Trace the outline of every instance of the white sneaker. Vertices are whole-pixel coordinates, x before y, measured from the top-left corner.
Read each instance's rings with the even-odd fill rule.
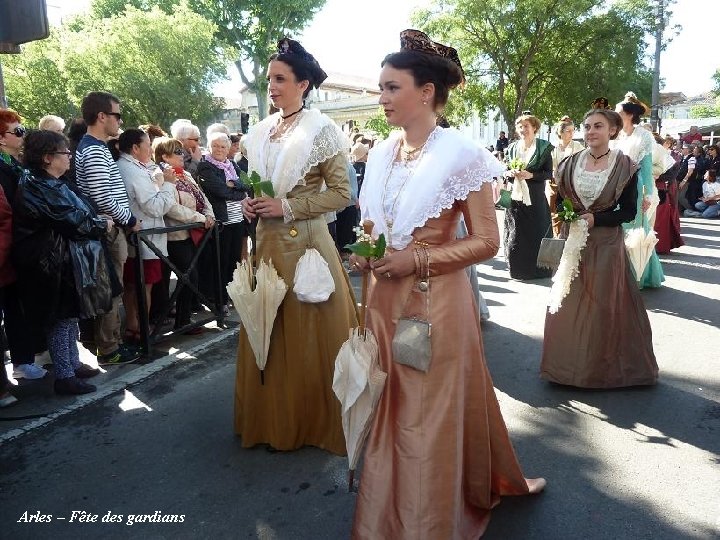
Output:
[[[43,378],[47,373],[47,370],[34,364],[22,364],[15,367],[13,373],[13,378],[21,378],[30,380],[39,379]]]

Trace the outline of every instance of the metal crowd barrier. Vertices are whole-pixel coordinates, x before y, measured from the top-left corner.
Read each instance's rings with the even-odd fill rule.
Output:
[[[223,298],[223,285],[221,276],[219,232],[222,224],[216,222],[212,228],[207,230],[196,250],[188,269],[184,272],[180,271],[167,255],[162,254],[158,248],[148,237],[153,235],[200,228],[204,229],[204,224],[197,223],[167,227],[162,227],[140,230],[130,236],[130,242],[137,247],[141,241],[159,258],[162,264],[166,264],[177,277],[177,284],[164,309],[158,318],[161,322],[150,333],[150,326],[144,279],[144,268],[141,250],[136,248],[135,273],[140,336],[143,355],[147,357],[151,355],[153,345],[172,336],[204,325],[217,320],[218,327],[223,326],[225,317]],[[169,332],[160,333],[163,321],[167,318],[180,292],[185,287],[189,287],[196,298],[211,310],[208,316],[193,321],[189,324]],[[212,269],[215,285],[214,298],[210,299],[200,291],[198,287],[190,281],[189,275],[197,266],[200,256],[207,246],[214,248]],[[201,279],[208,279],[212,276],[198,274],[198,285]]]

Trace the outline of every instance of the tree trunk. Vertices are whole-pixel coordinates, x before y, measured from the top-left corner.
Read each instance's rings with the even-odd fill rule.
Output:
[[[263,119],[267,116],[269,111],[268,106],[268,99],[267,92],[260,89],[256,89],[256,96],[258,107],[258,114],[259,120]]]

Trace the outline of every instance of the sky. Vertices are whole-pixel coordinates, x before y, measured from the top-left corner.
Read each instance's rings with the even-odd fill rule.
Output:
[[[413,10],[430,5],[430,0],[362,0],[356,3],[349,0],[327,0],[326,5],[298,39],[315,56],[326,71],[361,76],[376,79],[379,73],[379,64],[386,54],[399,49],[399,31],[410,27],[410,16]],[[720,15],[720,0],[678,0],[673,9],[672,24],[680,24],[683,28],[681,33],[673,39],[661,56],[661,76],[665,82],[662,92],[681,92],[690,97],[709,91],[713,86],[712,75],[720,66],[720,60],[712,53],[711,38],[715,36]],[[49,16],[52,22],[76,12],[86,10],[91,0],[47,0]],[[231,80],[218,86],[218,93],[226,97],[234,96],[241,84],[235,67],[229,69]]]

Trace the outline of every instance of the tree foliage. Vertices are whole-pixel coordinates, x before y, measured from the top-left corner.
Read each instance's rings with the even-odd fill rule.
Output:
[[[122,14],[129,8],[135,8],[142,11],[150,11],[155,7],[159,7],[162,11],[168,15],[172,15],[175,9],[181,2],[181,0],[93,0],[91,4],[90,11],[92,17],[97,19],[110,18]]]
[[[244,84],[257,96],[259,113],[261,119],[267,115],[267,83],[265,75],[269,57],[275,52],[277,43],[282,37],[289,36],[299,32],[306,26],[325,3],[325,0],[190,0],[190,6],[215,24],[215,37],[221,44],[236,49],[239,53],[235,65]],[[243,61],[247,62],[251,65],[250,72],[246,72]]]
[[[377,134],[382,139],[386,139],[393,128],[388,124],[387,119],[381,107],[377,112],[364,123],[363,129],[370,130]]]
[[[643,29],[637,26],[628,12],[614,7],[608,8],[594,0],[437,0],[433,8],[415,13],[414,22],[432,36],[457,46],[467,74],[468,83],[461,99],[465,106],[482,113],[493,107],[498,107],[510,133],[514,133],[514,119],[528,109],[541,119],[551,122],[566,114],[579,119],[596,96],[607,96],[611,102],[620,100],[626,91],[632,90],[643,100],[650,94],[651,74],[643,65]],[[455,110],[462,109],[453,102]]]
[[[133,7],[107,18],[80,17],[54,30],[49,39],[28,44],[20,55],[9,57],[5,63],[8,99],[32,124],[45,114],[52,113],[68,118],[77,115],[79,104],[86,93],[93,90],[107,90],[121,98],[125,124],[130,126],[150,122],[167,125],[178,117],[192,118],[199,123],[207,122],[215,117],[221,106],[212,96],[211,87],[226,72],[223,55],[207,47],[213,40],[214,27],[211,23],[183,6],[177,6],[170,15],[155,7],[147,13]],[[89,36],[102,36],[102,39],[89,39]]]
[[[682,29],[681,25],[676,24],[672,25],[669,24],[673,14],[671,10],[672,6],[676,4],[678,0],[616,0],[616,4],[621,10],[629,15],[643,30],[647,34],[653,36],[658,29],[662,28],[664,41],[663,50]],[[662,13],[662,17],[658,16]]]

